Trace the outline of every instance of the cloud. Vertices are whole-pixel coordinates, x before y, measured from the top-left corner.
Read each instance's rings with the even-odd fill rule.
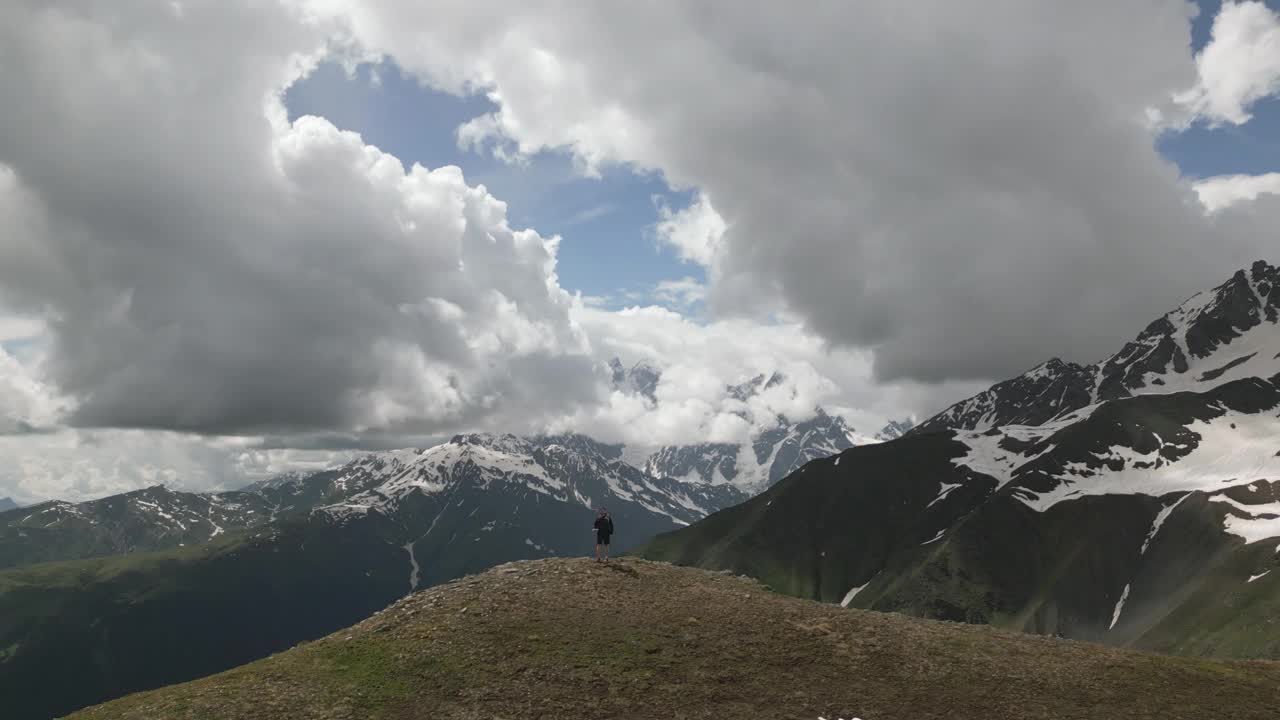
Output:
[[[792,7],[762,1],[726,14],[681,4],[581,5],[547,2],[453,6],[446,22],[432,22],[411,4],[385,0],[348,10],[356,36],[429,82],[472,83],[501,107],[474,130],[515,153],[568,149],[587,167],[617,163],[660,172],[675,186],[700,189],[727,226],[712,266],[710,306],[719,314],[765,315],[782,306],[831,343],[873,349],[877,377],[928,380],[1005,378],[1054,354],[1088,362],[1104,356],[1182,298],[1273,250],[1274,237],[1265,218],[1207,219],[1188,184],[1155,150],[1145,114],[1201,77],[1189,49],[1192,6],[1179,0],[1120,3],[993,2],[978,6],[941,2],[878,2]],[[704,243],[677,243],[691,260],[708,262]],[[654,37],[663,38],[663,52],[651,52]]]
[[[24,394],[33,398],[40,398],[35,403],[45,408],[44,412],[31,412],[31,403],[20,403],[0,399],[0,415],[7,414],[12,417],[24,417],[24,421],[33,419],[37,415],[43,417],[37,423],[55,422],[69,401],[65,398],[55,398],[56,391],[48,385],[43,376],[41,368],[47,363],[48,347],[48,328],[43,319],[27,315],[15,315],[6,313],[0,307],[0,386],[7,385],[11,387],[21,386],[29,389]],[[20,404],[25,408],[21,411],[14,409]]]
[[[1177,95],[1174,100],[1186,109],[1191,118],[1203,118],[1213,125],[1229,124],[1242,125],[1252,118],[1247,109],[1257,101],[1280,92],[1280,15],[1261,2],[1228,2],[1223,4],[1212,25],[1210,41],[1195,58],[1199,80],[1193,88]]]
[[[603,203],[586,208],[575,213],[568,217],[563,223],[564,226],[569,227],[575,226],[594,221],[615,212],[616,208],[613,204]]]
[[[231,489],[287,471],[327,468],[353,457],[351,451],[259,448],[255,438],[210,438],[184,433],[148,430],[89,430],[65,428],[35,435],[0,435],[0,491],[25,504],[54,498],[72,501],[82,501],[159,484],[178,490],[195,491]]]
[[[40,320],[31,317],[7,315],[0,311],[0,343],[14,343],[28,340],[41,334],[44,330],[44,325]]]
[[[1189,5],[1178,0],[1119,3],[995,2],[979,7],[936,0],[805,5],[758,2],[724,14],[681,3],[590,4],[549,1],[424,4],[402,0],[233,0],[122,6],[21,0],[0,9],[0,307],[41,321],[42,361],[8,356],[0,392],[14,431],[64,419],[80,427],[0,439],[9,484],[23,498],[61,494],[83,498],[166,478],[196,488],[464,428],[527,431],[556,425],[644,443],[736,438],[776,413],[803,414],[819,403],[846,410],[860,429],[906,412],[929,413],[988,380],[1017,373],[1051,355],[1094,361],[1185,296],[1273,249],[1277,204],[1265,197],[1206,216],[1190,184],[1154,151],[1146,110],[1168,106],[1172,91],[1226,76],[1245,48],[1266,49],[1264,26],[1223,17],[1222,54],[1189,55]],[[555,277],[556,239],[510,226],[503,203],[453,169],[411,167],[318,117],[287,122],[279,93],[322,58],[384,57],[439,90],[487,94],[499,109],[459,128],[458,141],[519,161],[538,151],[568,150],[586,175],[612,163],[661,174],[673,189],[695,193],[689,208],[662,208],[654,237],[707,271],[706,323],[652,306],[609,313],[566,294]],[[664,369],[657,409],[608,391],[601,364],[611,356],[654,358]],[[1268,77],[1252,65],[1244,84],[1216,84],[1203,112],[1239,118]],[[743,407],[726,402],[722,385],[777,370],[789,381]],[[675,280],[662,290],[689,301],[701,290]]]
[[[912,382],[876,383],[872,375],[872,357],[867,351],[829,348],[824,341],[793,320],[764,324],[746,318],[699,322],[670,309],[643,305],[612,312],[581,304],[574,308],[574,318],[593,339],[593,350],[602,361],[618,356],[626,366],[643,359],[661,370],[655,404],[638,395],[614,391],[605,403],[583,409],[560,420],[558,429],[590,429],[592,436],[642,447],[698,441],[737,442],[775,424],[780,414],[794,421],[811,417],[818,405],[843,415],[859,430],[872,435],[890,419],[933,412],[980,389],[975,383],[949,383],[928,387]],[[728,397],[725,386],[745,382],[759,375],[770,376],[781,372],[783,381],[744,402]]]
[[[570,298],[555,279],[556,240],[509,226],[504,203],[466,181],[458,168],[404,167],[398,159],[314,116],[287,123],[279,94],[347,35],[341,22],[321,18],[294,3],[204,2],[122,8],[18,2],[0,9],[0,95],[6,98],[0,144],[0,302],[19,311],[46,314],[52,339],[47,378],[74,400],[68,421],[79,426],[147,428],[223,434],[325,430],[427,432],[500,420],[517,428],[597,398],[585,339],[569,320]]]
[[[1194,184],[1194,188],[1207,211],[1214,212],[1244,202],[1256,200],[1260,195],[1270,194],[1275,195],[1280,194],[1280,173],[1269,173],[1261,175],[1229,175],[1206,178]]]
[[[686,277],[676,280],[665,280],[658,283],[654,291],[654,298],[660,302],[681,309],[687,309],[706,300],[707,289],[705,284],[692,277]]]
[[[0,343],[0,436],[19,435],[24,436],[46,432],[55,426],[66,407],[67,400],[41,379],[38,367],[44,360],[43,355],[37,354],[25,362],[18,356],[5,349],[4,345]]]
[[[692,204],[679,210],[673,210],[663,201],[659,201],[658,207],[660,219],[655,226],[655,233],[659,241],[674,248],[682,260],[710,267],[723,242],[727,228],[725,222],[705,195],[700,194]]]

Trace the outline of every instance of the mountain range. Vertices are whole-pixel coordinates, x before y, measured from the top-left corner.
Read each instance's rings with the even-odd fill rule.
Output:
[[[372,490],[383,479],[369,468],[398,467],[423,454],[433,466],[473,458],[477,453],[450,453],[457,445],[484,446],[519,459],[511,461],[510,470],[542,462],[533,456],[560,447],[576,451],[602,468],[624,479],[576,498],[559,498],[585,504],[639,501],[646,511],[685,525],[710,512],[746,499],[813,459],[829,456],[855,445],[893,438],[910,428],[909,421],[894,422],[872,437],[856,433],[842,418],[817,408],[813,417],[793,423],[783,416],[744,443],[707,443],[662,447],[654,451],[600,443],[585,436],[568,434],[525,440],[511,436],[464,435],[434,448],[373,453],[336,468],[310,473],[286,473],[230,492],[194,493],[156,486],[86,502],[49,501],[26,507],[22,513],[10,512],[0,500],[0,568],[40,562],[80,559],[195,545],[231,533],[306,514]],[[644,361],[625,370],[616,358],[611,363],[619,389],[652,397],[662,372]],[[727,395],[743,400],[782,380],[777,373],[724,388]],[[516,475],[520,482],[540,482],[539,477]],[[372,499],[366,494],[352,503],[369,505]],[[625,461],[633,457],[643,472]],[[634,482],[638,495],[625,487]],[[505,472],[495,465],[490,475]]]
[[[866,437],[820,409],[799,423],[780,416],[746,443],[660,447],[639,468],[626,461],[635,451],[577,435],[534,437],[465,433],[435,447],[374,453],[325,472],[282,476],[229,493],[196,494],[153,488],[81,504],[54,502],[0,513],[0,649],[0,693],[13,717],[44,717],[122,694],[217,672],[349,625],[404,595],[508,561],[590,553],[593,510],[607,505],[617,522],[616,550],[634,546],[643,557],[752,575],[783,592],[831,603],[1184,654],[1280,658],[1280,635],[1269,628],[1280,607],[1280,444],[1280,270],[1259,262],[1152,323],[1114,356],[1090,366],[1052,360],[945,410],[913,428],[903,421]],[[661,372],[649,364],[613,364],[616,387],[658,401]],[[727,395],[748,397],[783,379],[775,373],[725,387]]]
[[[662,459],[688,457],[692,448],[663,448],[641,469],[623,460],[626,448],[571,434],[525,438],[509,435],[463,434],[435,447],[372,453],[322,472],[285,474],[229,492],[189,493],[158,486],[82,503],[53,501],[0,513],[0,649],[0,694],[25,698],[6,707],[18,717],[45,717],[130,691],[185,680],[246,662],[354,622],[406,593],[511,560],[592,553],[591,522],[596,508],[608,507],[616,522],[615,552],[740,502],[806,461],[837,452],[860,440],[841,420],[818,409],[814,417],[791,425],[783,418],[748,444],[719,446],[728,467],[751,452],[753,474],[730,472],[729,479],[686,471],[673,478]],[[661,373],[641,363],[625,374],[633,391],[653,393]],[[768,383],[760,378],[725,390],[746,394]]]
[[[188,493],[157,486],[80,503],[53,501],[0,512],[0,568],[40,562],[77,559],[186,546],[207,542],[224,534],[252,528],[281,519],[304,515],[317,507],[340,500],[364,487],[339,469],[306,474],[289,473],[234,491],[215,493]]]
[[[747,499],[751,485],[706,481],[696,474],[678,478],[644,471],[624,461],[624,448],[571,434],[525,438],[509,435],[463,434],[435,447],[372,453],[321,473],[287,474],[226,493],[183,493],[159,486],[83,503],[50,502],[0,513],[0,569],[0,622],[0,695],[25,699],[6,708],[17,717],[44,717],[128,692],[192,678],[247,662],[354,622],[406,593],[511,560],[592,553],[594,509],[607,506],[616,521],[615,552]],[[853,438],[841,420],[820,412],[812,420],[765,430],[755,447],[770,447],[767,467],[790,467],[850,446]]]
[[[6,717],[46,717],[131,691],[186,680],[247,662],[355,622],[406,593],[512,560],[592,553],[594,508],[608,507],[616,522],[615,549],[622,549],[746,499],[737,487],[654,477],[622,461],[622,448],[575,435],[522,438],[509,435],[464,434],[436,447],[368,454],[332,471],[276,478],[235,492],[204,495],[152,488],[87,503],[50,503],[0,514],[0,537],[10,569],[0,572],[0,694],[7,698]]]
[[[687,482],[739,488],[746,494],[755,494],[798,469],[811,460],[832,455],[856,445],[881,441],[877,439],[860,436],[850,428],[840,416],[832,416],[819,409],[813,418],[793,424],[782,417],[776,426],[760,432],[748,443],[707,443],[662,447],[646,459],[644,468],[650,475],[678,478]]]
[[[715,485],[726,484],[740,488],[749,495],[754,495],[799,469],[812,460],[832,456],[848,448],[896,439],[913,428],[910,419],[891,421],[872,436],[853,430],[840,415],[829,415],[819,407],[812,418],[797,423],[780,416],[775,426],[761,431],[746,443],[706,443],[665,446],[646,457],[644,469],[652,475],[675,477],[690,482],[703,482]]]
[[[763,493],[683,529],[659,536],[639,551],[645,557],[754,575],[783,592],[855,607],[899,612],[1174,653],[1280,659],[1280,634],[1272,626],[1280,605],[1280,416],[1280,270],[1260,261],[1155,321],[1114,355],[1091,366],[1052,360],[945,410],[894,441],[848,449],[836,456],[811,462]]]

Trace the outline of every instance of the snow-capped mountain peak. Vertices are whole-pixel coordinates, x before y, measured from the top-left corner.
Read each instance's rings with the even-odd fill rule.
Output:
[[[526,454],[531,452],[533,446],[528,440],[508,433],[497,434],[493,433],[468,433],[456,435],[450,440],[451,444],[484,448],[498,453],[513,454]]]
[[[623,456],[624,446],[620,444],[610,444],[601,442],[585,435],[570,433],[540,436],[534,439],[535,443],[545,448],[560,447],[586,455],[593,455],[608,460],[621,460]]]
[[[661,370],[646,360],[640,360],[629,368],[625,367],[619,358],[614,357],[608,363],[614,388],[624,392],[638,394],[647,398],[653,402],[657,402],[656,389],[661,379]]]
[[[254,491],[276,489],[282,488],[296,484],[306,477],[306,473],[298,471],[288,471],[250,484],[242,488],[244,491]]]
[[[391,515],[412,495],[440,496],[464,489],[500,493],[536,494],[554,501],[592,507],[605,503],[631,503],[683,525],[742,497],[735,490],[723,488],[687,488],[667,478],[654,478],[620,460],[621,449],[580,435],[567,434],[526,438],[509,435],[473,433],[454,436],[450,441],[428,449],[369,454],[336,471],[339,476],[350,476],[368,489],[331,506],[317,510],[339,519],[365,515],[372,511]]]
[[[915,425],[914,418],[905,418],[898,420],[891,420],[875,435],[875,439],[881,441],[887,441],[896,439],[911,431]]]
[[[800,594],[848,605],[962,621],[1005,623],[1012,628],[1159,651],[1222,652],[1268,657],[1275,585],[1268,586],[1280,553],[1280,270],[1258,262],[1211,291],[1197,294],[1154,322],[1112,356],[1092,366],[1052,359],[945,410],[902,438],[873,450],[856,448],[807,466],[801,474],[707,523],[666,537],[650,556],[721,567],[792,568],[791,576],[771,574]]]
[[[751,494],[761,491],[812,460],[833,455],[856,445],[878,442],[881,438],[859,434],[838,415],[831,415],[819,408],[811,419],[793,423],[780,416],[775,426],[761,431],[746,443],[706,443],[660,448],[646,459],[645,469],[650,475],[675,478],[687,483],[733,486]]]
[[[728,395],[736,400],[745,401],[757,395],[761,392],[782,384],[785,380],[785,376],[776,371],[768,375],[759,374],[744,382],[736,385],[727,386]]]
[[[1144,394],[1161,394],[1184,391],[1203,392],[1231,381],[1251,377],[1269,377],[1280,371],[1280,269],[1259,260],[1215,289],[1194,294],[1178,307],[1150,324],[1133,340],[1103,362],[1084,366],[1054,358],[949,408],[921,424],[912,432],[919,433],[948,429],[981,430],[1010,424],[1039,425],[1095,403]]]
[[[1110,399],[1151,392],[1202,391],[1235,379],[1254,376],[1266,377],[1280,370],[1280,334],[1277,330],[1278,312],[1280,308],[1280,269],[1259,261],[1248,270],[1241,270],[1225,283],[1210,291],[1197,293],[1174,310],[1154,322],[1116,354],[1101,363],[1097,371],[1097,388],[1092,399]]]

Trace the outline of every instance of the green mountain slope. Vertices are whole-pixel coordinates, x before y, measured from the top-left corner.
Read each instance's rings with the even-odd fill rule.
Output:
[[[564,559],[514,563],[414,594],[353,627],[264,660],[205,679],[134,695],[74,714],[76,720],[316,718],[472,719],[477,718],[776,718],[859,717],[868,720],[954,720],[1099,718],[1208,720],[1273,718],[1280,699],[1280,664],[1165,657],[997,630],[987,627],[917,620],[898,615],[858,611],[777,595],[748,579],[630,559],[608,565]]]
[[[376,474],[346,472],[341,468],[305,474],[290,473],[257,483],[241,490],[212,493],[177,492],[160,485],[80,503],[50,501],[29,507],[5,511],[0,506],[0,568],[191,546],[211,541],[228,534],[265,525],[273,521],[301,517],[318,507],[338,502],[378,481]]]
[[[91,560],[25,566],[0,573],[0,696],[4,697],[5,718],[45,718],[131,691],[191,679],[254,659],[362,618],[405,592],[405,553],[379,553],[381,542],[366,536],[340,538],[301,523],[273,533],[264,531],[218,540],[200,547]]]

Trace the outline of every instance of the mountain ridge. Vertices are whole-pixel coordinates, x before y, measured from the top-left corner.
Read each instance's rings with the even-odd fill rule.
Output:
[[[187,680],[249,662],[357,621],[405,594],[508,561],[592,553],[594,509],[607,505],[618,525],[613,540],[615,553],[742,498],[734,488],[693,485],[647,475],[619,459],[617,448],[579,436],[521,437],[470,433],[431,448],[374,453],[356,459],[315,481],[345,494],[338,502],[319,505],[237,533],[226,532],[200,545],[90,559],[19,566],[0,571],[0,648],[7,648],[0,677],[0,696],[20,698],[6,704],[6,717],[49,717],[129,692]],[[269,484],[285,494],[308,484],[297,478]]]
[[[755,444],[684,446],[664,449],[673,453],[695,454],[709,448],[722,454],[715,462],[738,463],[741,455],[751,455],[756,483],[735,484],[686,470],[677,478],[664,473],[680,464],[658,462],[659,452],[649,457],[643,470],[625,461],[626,446],[601,442],[582,434],[568,433],[523,437],[498,433],[461,433],[436,446],[367,453],[338,466],[315,472],[287,472],[229,491],[198,493],[175,490],[159,485],[79,503],[54,500],[27,507],[23,514],[0,511],[0,568],[32,563],[102,557],[114,554],[158,550],[208,542],[225,532],[238,532],[266,525],[279,518],[303,515],[331,505],[329,512],[356,512],[377,502],[368,492],[384,479],[378,467],[399,467],[407,473],[410,460],[451,447],[487,448],[510,457],[510,470],[529,469],[560,447],[594,459],[596,474],[612,479],[608,490],[594,493],[600,498],[621,492],[623,501],[641,496],[648,509],[686,524],[711,511],[739,501],[811,459],[832,454],[852,445],[855,436],[839,416],[830,416],[819,410],[813,419],[792,425],[782,418],[778,426],[759,435]],[[539,484],[541,473],[535,472],[523,479]],[[457,453],[457,461],[476,453]],[[525,455],[530,462],[515,460],[515,455]]]
[[[1150,323],[1137,337],[1108,358],[1088,366],[1051,358],[1021,375],[995,384],[989,389],[953,405],[919,424],[910,432],[923,433],[946,429],[982,430],[1001,425],[1040,424],[1097,402],[1140,394],[1203,389],[1234,379],[1266,372],[1280,357],[1280,336],[1266,328],[1280,320],[1280,268],[1259,260],[1212,290],[1195,293],[1170,312]],[[1215,357],[1215,352],[1229,347],[1229,357]]]
[[[129,720],[145,718],[355,718],[602,717],[652,718],[795,717],[854,717],[922,720],[1057,719],[1069,717],[1217,719],[1226,711],[1237,720],[1271,718],[1280,695],[1280,663],[1210,661],[1152,655],[991,629],[852,610],[781,596],[748,579],[632,559],[601,565],[585,559],[551,559],[510,563],[402,598],[357,625],[250,665],[204,679],[130,696],[74,714],[74,719]]]
[[[83,559],[125,553],[146,552],[209,542],[226,533],[234,533],[267,525],[279,518],[299,516],[364,488],[348,484],[339,467],[312,473],[287,473],[257,482],[238,490],[198,493],[173,490],[163,484],[78,503],[53,500],[0,514],[0,568],[43,562]]]
[[[1260,356],[1257,349],[1280,344],[1280,320],[1268,309],[1277,299],[1274,268],[1260,263],[1153,323],[1081,385],[1082,367],[1054,360],[952,407],[895,441],[850,449],[833,458],[811,462],[761,495],[654,540],[638,551],[643,557],[750,574],[790,594],[858,607],[975,623],[1172,653],[1280,658],[1280,636],[1268,624],[1280,607],[1280,572],[1280,419],[1280,353]],[[1175,363],[1181,341],[1188,341],[1188,363]]]
[[[873,437],[856,432],[840,415],[829,414],[821,408],[816,408],[813,417],[796,423],[780,416],[775,426],[756,432],[749,441],[741,443],[704,443],[661,447],[646,458],[644,468],[650,474],[677,478],[684,481],[737,487],[748,495],[758,493],[812,460],[833,455],[853,446],[892,439],[910,427],[909,420],[893,421]],[[761,376],[752,383],[759,385],[765,381]]]

